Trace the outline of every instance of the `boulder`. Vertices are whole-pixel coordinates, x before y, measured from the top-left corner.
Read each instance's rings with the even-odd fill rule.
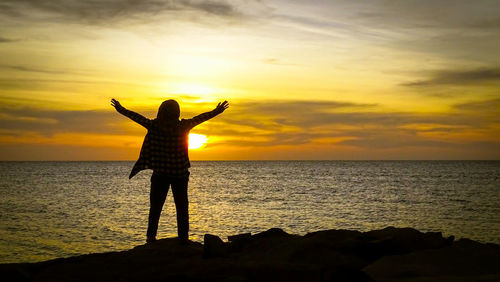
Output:
[[[203,257],[207,258],[210,257],[224,256],[228,253],[228,249],[224,242],[218,236],[209,234],[205,234],[204,237],[203,253]]]
[[[500,281],[500,246],[492,244],[483,244],[466,239],[462,239],[446,247],[423,249],[402,255],[385,256],[364,268],[364,271],[377,281]]]

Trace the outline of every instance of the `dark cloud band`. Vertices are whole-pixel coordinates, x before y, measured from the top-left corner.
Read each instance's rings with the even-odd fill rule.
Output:
[[[468,70],[456,71],[446,70],[433,73],[431,78],[423,80],[401,84],[404,86],[416,87],[423,86],[429,86],[452,85],[468,85],[476,83],[487,82],[500,82],[500,68],[487,68],[489,69]]]
[[[478,101],[453,106],[458,112],[454,114],[423,114],[399,112],[380,112],[377,105],[330,101],[277,101],[265,102],[245,101],[232,103],[230,115],[224,115],[196,129],[196,133],[223,136],[218,145],[245,146],[303,145],[319,139],[337,138],[339,144],[364,148],[427,147],[439,147],[454,143],[453,139],[432,138],[432,134],[445,135],[467,131],[471,128],[487,130],[491,125],[498,122],[498,118],[491,114],[498,105],[498,100],[491,101]],[[1,108],[0,131],[18,130],[37,133],[43,136],[49,136],[60,133],[82,133],[116,135],[126,134],[139,136],[144,134],[143,129],[139,127],[123,127],[122,124],[127,121],[118,115],[113,109],[93,111],[67,111],[45,110],[30,108]],[[197,105],[201,109],[207,111],[212,109],[212,104]],[[156,108],[141,114],[154,118]],[[183,112],[183,117],[191,117],[200,112]],[[419,128],[419,124],[430,125]]]
[[[241,15],[234,6],[224,1],[210,0],[212,1],[186,0],[145,0],[141,1],[129,0],[53,0],[49,1],[27,0],[4,0],[0,5],[0,15],[35,20],[41,20],[51,22],[75,22],[91,24],[104,24],[117,21],[126,20],[142,20],[161,15],[167,12],[184,11],[188,11],[199,12],[221,17],[235,17]]]
[[[14,42],[18,40],[12,39],[11,39],[0,36],[0,43],[5,43]]]

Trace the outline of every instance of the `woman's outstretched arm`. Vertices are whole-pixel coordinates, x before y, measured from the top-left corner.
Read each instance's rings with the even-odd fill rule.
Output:
[[[152,121],[149,119],[135,112],[125,109],[117,100],[113,99],[111,99],[111,106],[113,106],[116,110],[116,111],[141,125],[147,129],[149,129]]]
[[[192,128],[199,124],[212,118],[220,114],[226,110],[229,106],[229,103],[226,101],[223,102],[218,104],[214,110],[204,113],[187,120],[186,121],[189,125],[190,128]]]

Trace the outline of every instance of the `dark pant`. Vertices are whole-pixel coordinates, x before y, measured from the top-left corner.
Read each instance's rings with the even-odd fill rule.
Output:
[[[172,187],[177,217],[178,237],[183,240],[187,240],[188,238],[189,225],[188,206],[188,200],[187,189],[189,176],[175,177],[153,173],[151,179],[150,202],[150,206],[147,235],[149,237],[155,237],[157,233],[159,218],[170,186]]]

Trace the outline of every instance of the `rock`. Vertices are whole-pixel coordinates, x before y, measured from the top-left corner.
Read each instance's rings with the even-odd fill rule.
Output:
[[[377,259],[388,255],[403,254],[418,250],[437,248],[451,244],[451,241],[442,237],[440,233],[423,233],[411,228],[399,228],[389,227],[379,230],[364,232],[345,230],[331,230],[321,231],[305,234],[304,239],[307,243],[303,252],[305,256],[309,253],[310,258],[318,257],[316,260],[318,263],[327,259],[336,260],[339,266],[362,268]],[[324,255],[318,256],[314,256],[313,251]],[[321,246],[322,249],[313,247],[314,246]]]
[[[30,274],[25,270],[20,267],[16,267],[14,266],[10,268],[0,269],[1,277],[2,281],[17,282],[27,282],[32,281],[32,278]]]
[[[500,281],[500,246],[492,244],[483,244],[465,239],[461,239],[450,246],[439,248],[420,250],[403,255],[387,256],[378,260],[363,269],[364,271],[377,281],[430,281],[434,280],[449,281]]]
[[[255,239],[272,238],[284,238],[292,236],[279,228],[272,228],[268,230],[260,233],[255,234],[257,235],[251,236]]]
[[[213,257],[226,255],[228,253],[228,249],[224,242],[217,236],[209,234],[205,234],[204,236],[204,240],[203,257]]]
[[[500,246],[493,244],[483,244],[470,240],[463,239],[453,242],[453,238],[443,238],[440,233],[433,232],[423,233],[413,229],[388,227],[381,230],[364,232],[345,230],[329,230],[314,232],[301,236],[286,233],[281,229],[275,228],[253,235],[249,233],[229,236],[229,242],[223,242],[218,236],[206,234],[204,238],[204,244],[193,242],[182,246],[176,238],[161,239],[154,243],[139,246],[127,251],[85,255],[36,263],[6,264],[0,265],[0,276],[3,281],[265,281],[445,281],[472,281],[477,280],[500,281]]]
[[[231,236],[228,236],[228,241],[234,243],[242,242],[247,241],[251,238],[251,233],[245,233],[241,234]]]
[[[235,235],[231,236],[228,236],[228,240],[230,243],[229,247],[231,252],[240,251],[244,246],[246,244],[251,240],[251,233],[244,233],[242,234]]]
[[[449,245],[453,242],[454,237],[443,238],[441,232],[431,232],[423,233],[417,230],[410,228],[402,228],[388,227],[381,230],[370,231],[363,233],[365,240],[369,240],[373,242],[382,242],[384,243],[382,247],[383,255],[402,254],[418,250],[440,248]]]

